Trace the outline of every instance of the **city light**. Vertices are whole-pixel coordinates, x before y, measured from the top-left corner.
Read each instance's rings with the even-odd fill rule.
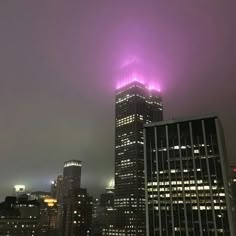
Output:
[[[16,192],[24,192],[25,190],[25,185],[15,185],[14,188]]]
[[[64,164],[64,167],[77,166],[82,166],[81,162],[74,160],[76,161],[69,161]]]
[[[49,207],[53,207],[57,202],[57,199],[51,198],[46,198],[44,199],[44,203],[46,203]]]

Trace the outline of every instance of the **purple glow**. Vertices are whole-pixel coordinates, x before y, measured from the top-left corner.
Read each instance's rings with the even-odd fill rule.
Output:
[[[145,83],[142,77],[142,76],[139,75],[135,73],[134,72],[131,76],[126,78],[121,81],[119,81],[116,87],[116,89],[119,89],[135,81],[136,81],[144,85]]]
[[[154,83],[151,81],[147,82],[142,76],[136,73],[133,73],[131,76],[126,78],[121,81],[118,82],[116,86],[116,89],[119,89],[126,86],[127,85],[135,81],[136,81],[142,84],[143,86],[144,84],[146,88],[151,91],[152,90],[160,92],[161,91],[160,86],[155,83]]]
[[[131,56],[129,57],[125,60],[124,61],[121,65],[121,68],[123,68],[133,64],[141,62],[140,61],[140,59],[135,56]]]
[[[155,84],[152,83],[147,86],[148,90],[154,90],[160,92],[161,92],[160,86],[159,86]]]

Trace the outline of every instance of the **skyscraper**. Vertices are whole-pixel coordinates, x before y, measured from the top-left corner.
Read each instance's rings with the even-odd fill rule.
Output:
[[[151,84],[145,80],[140,73],[134,73],[133,67],[125,71],[122,76],[125,77],[117,87],[116,94],[115,119],[115,207],[117,212],[116,223],[116,227],[122,229],[114,232],[121,232],[122,235],[144,235],[145,217],[145,212],[144,175],[144,164],[143,141],[143,124],[155,121],[159,121],[163,119],[162,104],[162,99],[160,93],[153,84]]]
[[[232,208],[230,198],[229,178],[227,160],[225,149],[224,141],[219,119],[215,116],[206,116],[190,119],[172,120],[145,125],[145,151],[146,215],[147,216],[146,227],[148,236],[161,235],[159,236],[171,235],[175,236],[180,235],[196,235],[200,236],[207,235],[235,235],[233,227],[232,214]]]
[[[80,189],[81,183],[81,165],[82,167],[81,161],[77,160],[69,160],[71,161],[67,161],[64,163],[63,176],[63,197],[66,197],[70,195],[75,191],[79,189]]]

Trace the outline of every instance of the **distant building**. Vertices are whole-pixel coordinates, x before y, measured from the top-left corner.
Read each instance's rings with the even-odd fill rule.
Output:
[[[57,180],[55,180],[51,182],[51,192],[50,192],[52,197],[55,198],[56,196],[56,190],[57,184]]]
[[[121,233],[122,235],[137,236],[143,236],[145,233],[145,202],[144,179],[144,161],[143,144],[144,140],[143,135],[143,125],[151,122],[163,120],[163,111],[162,98],[158,88],[140,74],[135,73],[135,69],[132,64],[130,68],[125,68],[121,81],[117,86],[116,93],[115,116],[115,207],[118,212],[115,225],[111,230],[114,233]]]
[[[114,206],[114,188],[111,188],[110,185],[107,189],[106,187],[106,193],[102,193],[100,196],[100,207],[111,208],[115,207]]]
[[[63,221],[64,229],[64,236],[70,236],[75,235],[86,236],[90,235],[92,219],[92,197],[89,196],[86,189],[81,189],[81,188],[77,190],[73,193],[74,194],[65,198],[63,207],[64,211],[64,217]]]
[[[40,213],[39,208],[40,205],[38,201],[33,200],[33,201],[28,200],[24,198],[20,199],[18,199],[15,197],[6,197],[6,198],[5,202],[0,203],[0,235],[22,235],[27,236],[25,235],[37,236],[38,230]]]
[[[63,185],[63,177],[62,175],[58,175],[57,179],[53,181],[52,180],[51,187],[51,195],[52,197],[57,199],[59,203],[60,202],[62,201]]]
[[[50,196],[50,192],[40,191],[33,191],[35,192],[30,192],[32,193],[28,194],[29,199],[32,200],[41,200],[45,198],[49,198]]]
[[[190,119],[172,120],[145,125],[145,160],[146,172],[146,222],[147,236],[162,235],[196,235],[200,236],[207,235],[235,235],[232,218],[232,207],[230,199],[228,164],[225,149],[223,134],[219,119],[215,116],[207,116]]]
[[[100,199],[96,199],[94,202],[93,207],[93,215],[92,230],[91,235],[94,236],[99,236],[103,235],[103,231],[109,229],[110,225],[114,225],[115,219],[114,199],[114,180],[112,180],[109,184],[106,189],[106,192],[100,195]]]
[[[14,188],[15,196],[18,197],[20,195],[25,193],[25,185],[15,185]]]
[[[62,175],[58,175],[56,180],[52,181],[51,186],[51,197],[56,199],[57,201],[57,226],[56,228],[61,230],[62,232],[63,222],[63,177]]]
[[[81,161],[77,160],[69,160],[71,161],[67,161],[64,163],[63,176],[63,198],[66,197],[67,197],[72,194],[74,193],[72,192],[79,190],[81,186],[81,165],[82,167]]]

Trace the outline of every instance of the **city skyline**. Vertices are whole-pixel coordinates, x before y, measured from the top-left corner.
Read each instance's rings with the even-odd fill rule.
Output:
[[[137,9],[130,3],[108,3],[104,1],[98,3],[84,3],[58,4],[23,1],[11,3],[3,0],[0,4],[0,27],[4,30],[0,42],[1,53],[0,58],[0,97],[1,105],[0,130],[0,150],[2,170],[0,176],[0,199],[12,192],[14,184],[24,184],[33,190],[49,190],[51,180],[61,173],[64,160],[79,159],[83,162],[82,186],[87,188],[89,193],[96,195],[103,191],[108,181],[114,176],[114,123],[116,74],[121,64],[125,64],[130,55],[140,58],[162,89],[164,108],[164,119],[202,114],[215,113],[221,118],[225,132],[228,156],[232,164],[236,163],[235,154],[234,135],[236,115],[234,108],[234,93],[236,86],[235,75],[236,31],[234,25],[234,9],[235,3],[209,2],[188,3],[184,0],[178,3],[145,3],[137,2]]]

